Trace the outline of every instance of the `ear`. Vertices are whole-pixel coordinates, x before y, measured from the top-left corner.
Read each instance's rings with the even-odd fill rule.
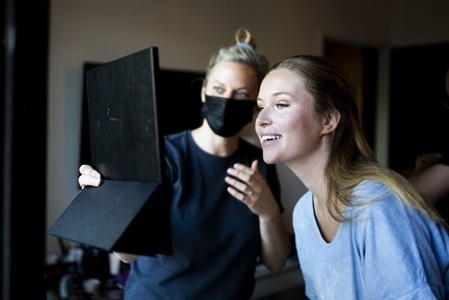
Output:
[[[205,94],[206,88],[203,84],[203,86],[201,90],[201,100],[204,104],[205,102]]]
[[[333,132],[337,127],[340,121],[340,116],[341,118],[340,112],[335,109],[330,111],[325,115],[323,119],[323,123],[322,134],[328,134]]]

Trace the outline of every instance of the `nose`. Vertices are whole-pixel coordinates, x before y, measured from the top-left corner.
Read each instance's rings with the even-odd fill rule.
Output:
[[[258,114],[255,123],[257,127],[265,127],[271,124],[271,122],[264,110],[262,109]]]
[[[235,98],[235,93],[232,91],[226,91],[219,97],[228,98]]]

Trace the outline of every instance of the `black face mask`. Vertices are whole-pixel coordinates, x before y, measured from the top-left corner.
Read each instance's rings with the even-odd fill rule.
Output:
[[[223,137],[230,137],[239,133],[245,125],[252,121],[256,101],[252,100],[237,100],[205,95],[205,102],[202,109],[203,116],[207,121],[214,133]]]

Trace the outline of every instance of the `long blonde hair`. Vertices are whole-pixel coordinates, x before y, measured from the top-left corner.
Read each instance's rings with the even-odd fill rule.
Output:
[[[295,72],[304,80],[306,89],[313,96],[315,113],[320,116],[336,110],[340,113],[340,121],[332,136],[330,155],[325,171],[326,180],[328,191],[328,209],[333,218],[340,221],[345,221],[344,212],[341,208],[351,206],[354,188],[362,181],[368,179],[379,181],[387,186],[407,205],[415,208],[431,218],[444,223],[441,217],[423,198],[408,180],[398,173],[379,164],[365,136],[355,98],[354,88],[349,77],[343,69],[331,61],[320,56],[306,55],[300,55],[283,60],[271,69],[288,69]]]

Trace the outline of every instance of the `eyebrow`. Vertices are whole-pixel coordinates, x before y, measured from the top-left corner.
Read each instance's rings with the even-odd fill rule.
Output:
[[[287,95],[293,97],[294,97],[294,95],[288,92],[276,92],[273,94],[271,95],[274,96]],[[259,99],[263,100],[262,99],[258,97],[257,99],[259,100]]]

